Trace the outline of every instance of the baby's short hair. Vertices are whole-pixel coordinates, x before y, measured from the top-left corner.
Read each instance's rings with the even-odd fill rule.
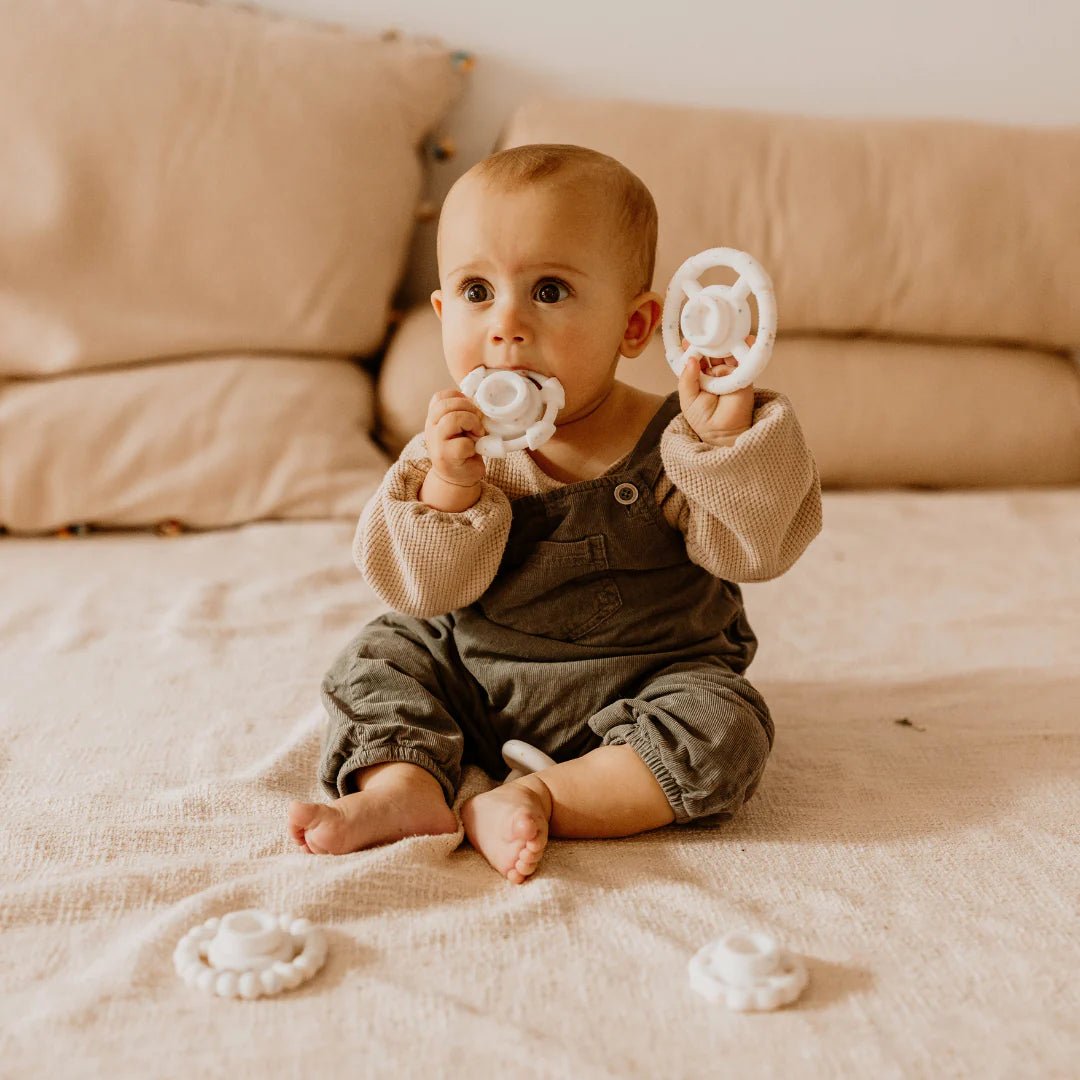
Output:
[[[486,181],[510,189],[538,182],[548,182],[600,192],[611,202],[618,215],[615,220],[623,236],[629,286],[633,287],[633,295],[650,289],[654,272],[658,222],[654,200],[646,185],[631,171],[614,158],[589,148],[568,144],[529,144],[500,151],[478,163],[472,171]]]

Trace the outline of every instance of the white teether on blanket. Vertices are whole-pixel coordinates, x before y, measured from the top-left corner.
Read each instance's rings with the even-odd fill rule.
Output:
[[[672,277],[666,294],[662,320],[662,334],[667,362],[678,377],[690,356],[701,355],[713,359],[734,356],[739,365],[733,372],[722,376],[701,375],[701,387],[716,396],[726,394],[752,384],[771,358],[777,327],[777,311],[772,283],[767,273],[749,254],[732,248],[711,248],[687,259]],[[713,267],[730,267],[740,275],[732,286],[718,285],[701,286],[698,277]],[[749,297],[753,293],[758,307],[758,327],[753,347],[744,342],[750,332],[751,320]],[[685,352],[681,345],[682,336],[690,343]]]
[[[327,944],[323,931],[305,919],[293,919],[287,915],[278,916],[262,910],[248,909],[213,918],[189,931],[176,946],[173,959],[176,971],[188,985],[218,996],[250,999],[274,995],[298,986],[316,974],[326,960]]]
[[[797,956],[786,951],[768,934],[736,931],[706,945],[693,956],[689,963],[689,977],[692,988],[711,1001],[723,1001],[729,1009],[740,1011],[759,1011],[772,1010],[795,1000],[807,984],[808,975],[805,963]]]
[[[555,416],[565,403],[564,391],[558,379],[525,370],[489,369],[482,366],[472,370],[460,383],[460,390],[477,404],[484,416],[486,434],[476,441],[476,452],[485,457],[500,458],[509,452],[525,448],[537,449],[555,434]]]

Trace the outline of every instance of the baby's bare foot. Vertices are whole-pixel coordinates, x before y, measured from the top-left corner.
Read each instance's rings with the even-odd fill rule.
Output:
[[[512,884],[521,884],[537,869],[548,839],[551,798],[542,782],[534,779],[530,784],[515,781],[468,799],[461,807],[461,815],[466,834],[471,843],[499,873],[504,874]]]
[[[401,782],[374,784],[338,799],[331,804],[292,802],[287,813],[290,836],[298,845],[315,854],[344,854],[418,835],[432,835],[456,832],[458,828],[457,818],[442,796],[440,788],[434,791],[430,785],[412,783],[407,779]]]

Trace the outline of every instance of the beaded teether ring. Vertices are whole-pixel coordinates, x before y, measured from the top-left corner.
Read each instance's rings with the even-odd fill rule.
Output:
[[[272,995],[295,988],[315,975],[326,960],[327,944],[323,931],[305,919],[293,919],[287,915],[278,916],[262,910],[249,909],[210,919],[189,931],[176,946],[173,959],[176,971],[188,985],[217,996],[250,999]]]

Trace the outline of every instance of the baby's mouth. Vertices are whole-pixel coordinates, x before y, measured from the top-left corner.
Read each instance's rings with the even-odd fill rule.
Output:
[[[531,372],[537,374],[541,374],[528,364],[521,364],[519,365],[488,365],[488,371],[499,370],[521,372]]]

